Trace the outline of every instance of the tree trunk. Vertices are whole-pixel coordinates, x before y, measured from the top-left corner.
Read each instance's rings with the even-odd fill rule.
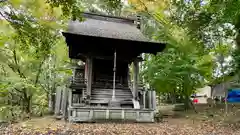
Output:
[[[185,96],[184,99],[184,104],[185,110],[189,110],[191,107],[191,105],[189,97]]]
[[[32,96],[30,94],[28,97],[27,90],[26,88],[23,88],[23,101],[24,105],[23,103],[24,107],[24,110],[23,110],[27,115],[28,118],[30,118],[31,112],[31,106],[32,108],[31,104],[32,100]]]
[[[177,103],[176,102],[176,96],[175,92],[176,94],[175,89],[171,94],[172,105],[173,104]]]
[[[27,100],[26,111],[27,114],[30,115],[31,115],[31,98],[30,96]]]
[[[225,76],[224,69],[224,65],[223,67],[224,59],[224,53],[223,55],[221,51],[220,58],[220,62],[221,72],[223,77],[222,81],[223,85],[223,88],[225,92],[225,102],[224,100],[225,104],[225,112],[227,115],[228,111],[228,106],[227,99],[228,93],[228,89],[226,89],[225,85],[225,81],[224,74]]]
[[[162,93],[158,92],[158,106],[160,106],[161,102],[161,94]]]
[[[48,95],[48,110],[49,114],[53,114],[54,113],[55,103],[55,96],[53,92],[51,90]]]
[[[228,89],[225,89],[225,102],[224,100],[225,104],[225,112],[227,115],[228,111],[228,104],[227,99],[228,93]],[[224,86],[224,88],[225,88],[225,87]]]
[[[49,114],[52,114],[54,110],[53,105],[53,101],[51,91],[50,91],[48,95],[48,110]]]
[[[175,96],[172,92],[171,96],[171,100],[172,104],[175,104],[176,102]]]

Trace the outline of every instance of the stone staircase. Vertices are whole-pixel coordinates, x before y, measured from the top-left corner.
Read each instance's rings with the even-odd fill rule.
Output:
[[[94,88],[92,89],[91,98],[91,104],[93,105],[108,106],[111,101],[112,97],[112,93],[113,89],[99,88]],[[124,88],[126,89],[115,89],[115,96],[116,100],[114,104],[119,104],[119,107],[124,108],[133,108],[133,101],[132,103],[133,96],[131,90],[128,88]]]

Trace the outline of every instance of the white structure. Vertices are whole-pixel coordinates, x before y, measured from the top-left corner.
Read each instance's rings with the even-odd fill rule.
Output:
[[[207,99],[212,97],[211,92],[212,94],[211,90],[212,91],[210,86],[205,86],[205,87],[197,89],[196,94],[197,95],[193,98],[198,101],[194,103],[202,104],[206,104],[207,103]]]

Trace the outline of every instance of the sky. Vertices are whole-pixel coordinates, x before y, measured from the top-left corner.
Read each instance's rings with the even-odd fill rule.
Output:
[[[1,14],[5,14],[3,13],[6,12],[10,13],[10,8],[7,6],[2,6],[4,7],[0,7],[0,10]],[[3,19],[4,19],[0,14],[0,20]],[[0,0],[0,1],[1,1],[2,0]]]

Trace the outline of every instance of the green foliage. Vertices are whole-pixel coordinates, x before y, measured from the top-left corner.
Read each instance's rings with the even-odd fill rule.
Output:
[[[62,36],[61,36],[60,31],[65,29],[67,25],[66,24],[69,18],[76,20],[83,20],[81,15],[83,8],[88,8],[92,7],[92,4],[97,3],[99,7],[109,14],[120,15],[122,7],[122,2],[118,0],[112,1],[107,0],[103,1],[57,0],[10,0],[5,2],[1,2],[0,23],[0,85],[0,89],[1,109],[10,114],[16,113],[20,114],[27,113],[41,115],[48,111],[52,111],[53,109],[48,110],[48,105],[51,100],[57,86],[66,84],[69,76],[72,72],[68,68],[69,61],[67,51],[67,47]],[[13,119],[13,115],[10,116],[9,119]]]
[[[122,10],[124,6],[121,0],[82,0],[81,3],[85,9],[86,11],[91,12],[104,14],[111,15],[120,16],[123,10]]]
[[[50,4],[53,7],[61,7],[63,15],[66,17],[71,16],[73,20],[79,19],[77,20],[82,20],[81,13],[82,13],[81,2],[80,4],[78,0],[46,0],[46,2]]]
[[[216,34],[217,42],[221,40],[225,41],[230,39],[235,40],[235,43],[227,43],[233,46],[236,43],[237,47],[238,45],[238,50],[235,50],[235,53],[231,52],[236,63],[234,64],[239,65],[238,56],[236,55],[239,49],[240,42],[239,38],[240,20],[240,11],[239,7],[240,5],[240,1],[236,0],[210,0],[208,1],[204,1],[204,5],[199,6],[199,1],[192,2],[191,4],[179,1],[177,1],[174,3],[177,7],[179,15],[178,18],[180,18],[182,13],[181,10],[185,10],[184,11],[186,18],[187,19],[182,20],[182,18],[180,23],[187,21],[187,26],[191,31],[198,31],[198,35],[204,35],[200,33],[204,33],[202,32],[207,31],[211,30],[214,33]],[[235,74],[239,74],[239,67],[235,68]],[[223,26],[228,26],[226,25],[231,26],[233,27],[227,29]],[[204,38],[208,38],[208,43],[209,41],[209,37],[211,37],[209,34]],[[188,24],[193,24],[193,27],[189,27],[188,26],[192,26]],[[218,31],[221,26],[222,31]],[[178,21],[179,19],[174,18]],[[199,23],[197,24],[197,26],[195,22]],[[216,45],[216,41],[214,41],[215,43]]]
[[[175,95],[178,94],[186,98],[185,102],[189,102],[188,98],[196,89],[215,82],[220,77],[215,75],[220,70],[227,74],[232,72],[233,65],[226,60],[227,57],[231,56],[233,49],[231,42],[226,42],[226,40],[234,41],[234,30],[226,25],[222,24],[216,24],[213,20],[213,14],[207,10],[209,10],[208,4],[203,5],[198,1],[185,2],[181,1],[172,1],[164,6],[160,6],[154,10],[150,10],[150,6],[142,1],[142,4],[145,8],[145,12],[149,15],[145,18],[152,19],[150,26],[144,28],[149,28],[153,31],[147,32],[152,34],[152,39],[166,42],[168,45],[164,52],[160,53],[156,56],[147,56],[147,60],[144,65],[145,69],[143,72],[144,78],[147,82],[154,86],[158,93],[170,93]],[[223,67],[218,67],[219,63],[227,63],[227,65]],[[223,55],[223,59],[219,58]],[[148,16],[152,16],[152,18]]]
[[[48,111],[48,104],[49,96],[52,96],[57,85],[62,85],[69,75],[63,70],[60,71],[59,68],[66,67],[69,61],[67,56],[66,47],[59,32],[60,30],[65,28],[65,20],[59,16],[59,10],[55,8],[51,10],[50,6],[42,1],[34,0],[35,4],[30,1],[11,1],[4,6],[8,6],[10,11],[1,12],[1,17],[5,19],[1,21],[1,36],[0,34],[1,41],[0,56],[4,56],[0,58],[0,80],[1,84],[0,91],[1,107],[5,112],[10,114],[9,119],[15,119],[15,117],[20,118],[19,114],[26,114],[26,116],[30,114],[41,115]],[[38,5],[40,10],[35,10]],[[50,61],[55,57],[56,61]],[[56,75],[62,75],[61,79]],[[52,22],[51,17],[56,20]]]

